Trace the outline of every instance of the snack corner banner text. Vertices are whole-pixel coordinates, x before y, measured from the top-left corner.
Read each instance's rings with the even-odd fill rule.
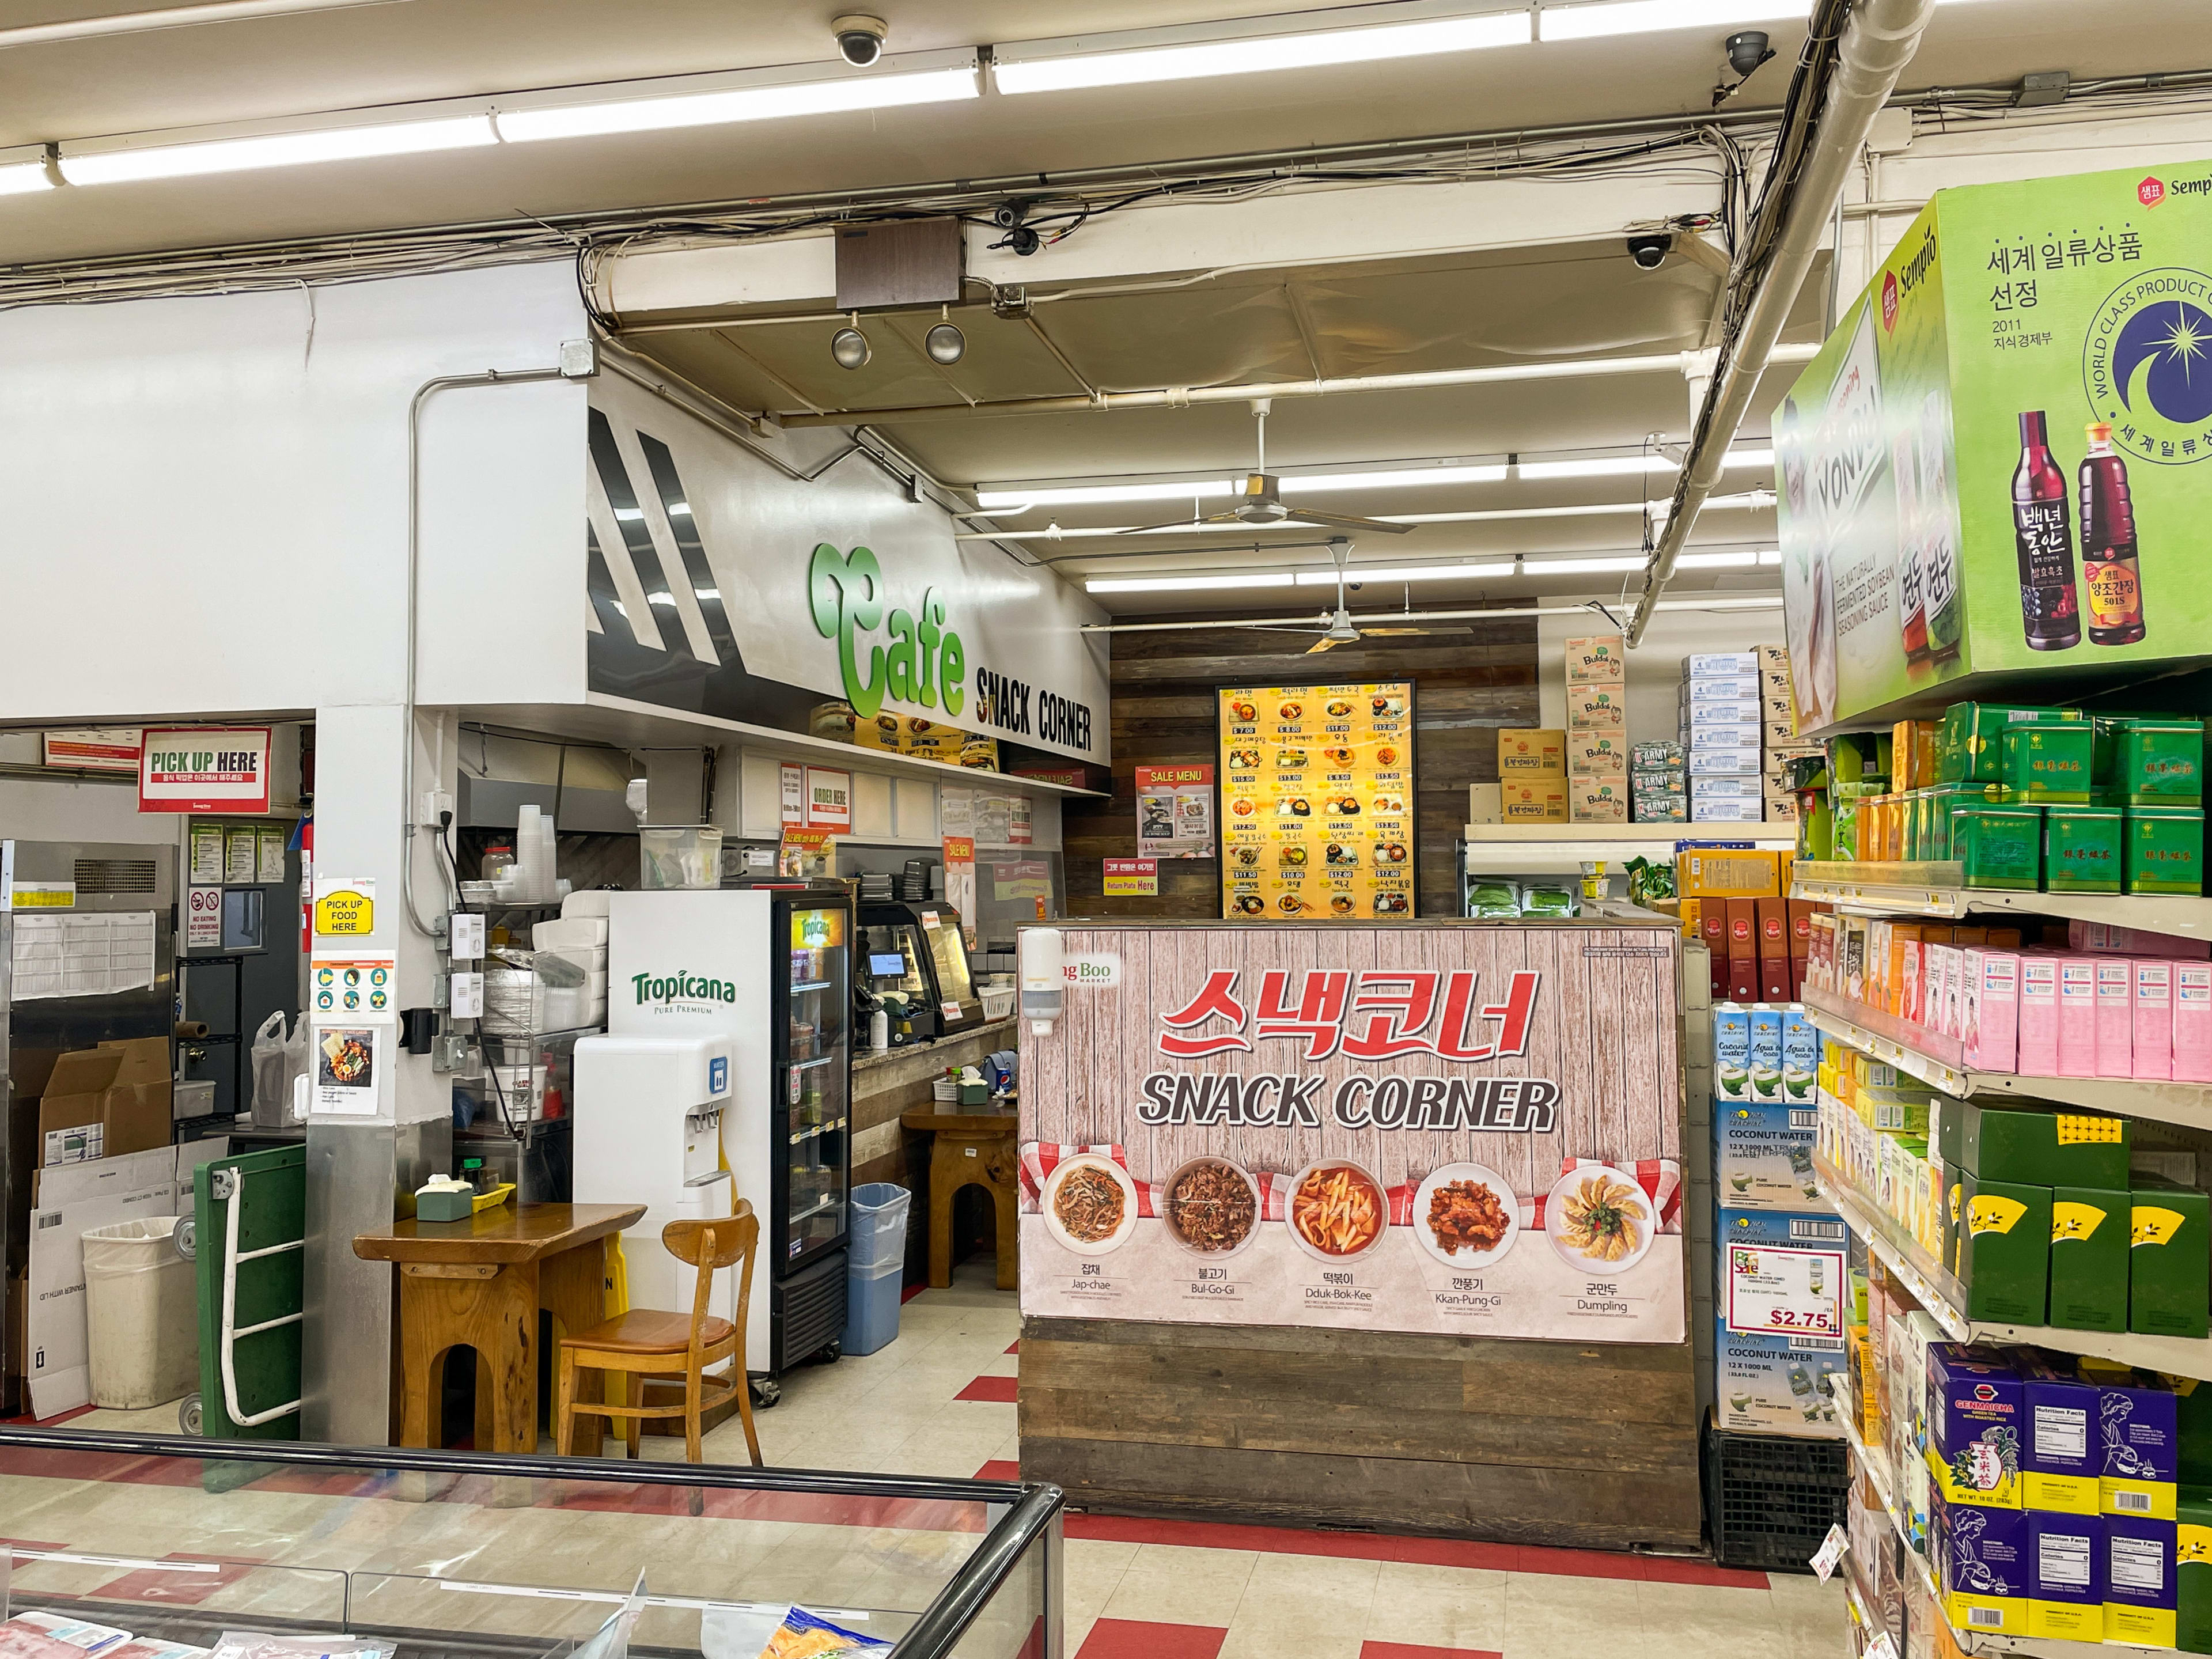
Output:
[[[2212,606],[2199,549],[2212,491],[2212,161],[1941,191],[1915,221],[1788,395],[1775,417],[1785,620],[1802,731],[1932,710],[1980,690],[1966,677],[2015,676],[2036,702],[2063,701],[2066,677],[2199,654]]]
[[[1291,925],[1066,928],[1066,959],[1114,959],[1116,972],[1071,988],[1051,1034],[1022,1030],[1021,1306],[1025,1316],[1358,1328],[1581,1341],[1680,1342],[1685,1336],[1674,930],[1565,924],[1399,928]]]

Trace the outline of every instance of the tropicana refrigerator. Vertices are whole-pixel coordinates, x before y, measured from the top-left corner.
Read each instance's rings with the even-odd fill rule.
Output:
[[[737,1197],[750,1203],[763,1229],[745,1346],[752,1370],[766,1357],[769,1379],[824,1350],[833,1357],[845,1319],[849,1153],[852,897],[844,887],[788,887],[615,894],[610,902],[609,1032],[626,1036],[718,1036],[730,1043],[733,1066],[730,1101],[722,1115],[721,1152],[733,1175]]]

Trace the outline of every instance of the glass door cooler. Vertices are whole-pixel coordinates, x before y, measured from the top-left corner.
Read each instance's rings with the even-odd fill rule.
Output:
[[[775,894],[773,937],[782,948],[774,1025],[775,1088],[771,1097],[770,1157],[773,1173],[773,1216],[764,1218],[762,1255],[772,1300],[771,1371],[779,1372],[836,1342],[844,1327],[850,1138],[849,1099],[854,914],[848,896],[811,890]]]

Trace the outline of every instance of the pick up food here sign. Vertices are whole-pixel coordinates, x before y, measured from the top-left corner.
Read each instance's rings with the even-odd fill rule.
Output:
[[[1421,929],[1271,923],[1266,927],[1063,928],[1066,957],[1113,956],[1121,969],[1106,982],[1070,985],[1051,1034],[1022,1033],[1021,1295],[1025,1315],[1171,1322],[1304,1325],[1587,1341],[1680,1341],[1684,1337],[1674,936],[1668,929],[1519,924]]]

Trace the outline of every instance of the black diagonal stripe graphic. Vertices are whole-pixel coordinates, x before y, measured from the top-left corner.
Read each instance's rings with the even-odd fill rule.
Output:
[[[623,611],[616,586],[593,528],[586,522],[586,529],[587,549],[587,593],[603,630],[608,637],[636,639],[636,632]]]
[[[627,550],[643,586],[648,604],[659,603],[668,614],[654,620],[666,648],[674,653],[679,642],[684,653],[694,656],[675,604],[672,592],[643,518],[643,511],[629,478],[610,422],[599,410],[589,410],[589,442],[592,454]]]
[[[742,653],[729,623],[718,579],[710,565],[672,453],[661,441],[641,431],[636,435],[712,640],[724,665],[743,665]]]

